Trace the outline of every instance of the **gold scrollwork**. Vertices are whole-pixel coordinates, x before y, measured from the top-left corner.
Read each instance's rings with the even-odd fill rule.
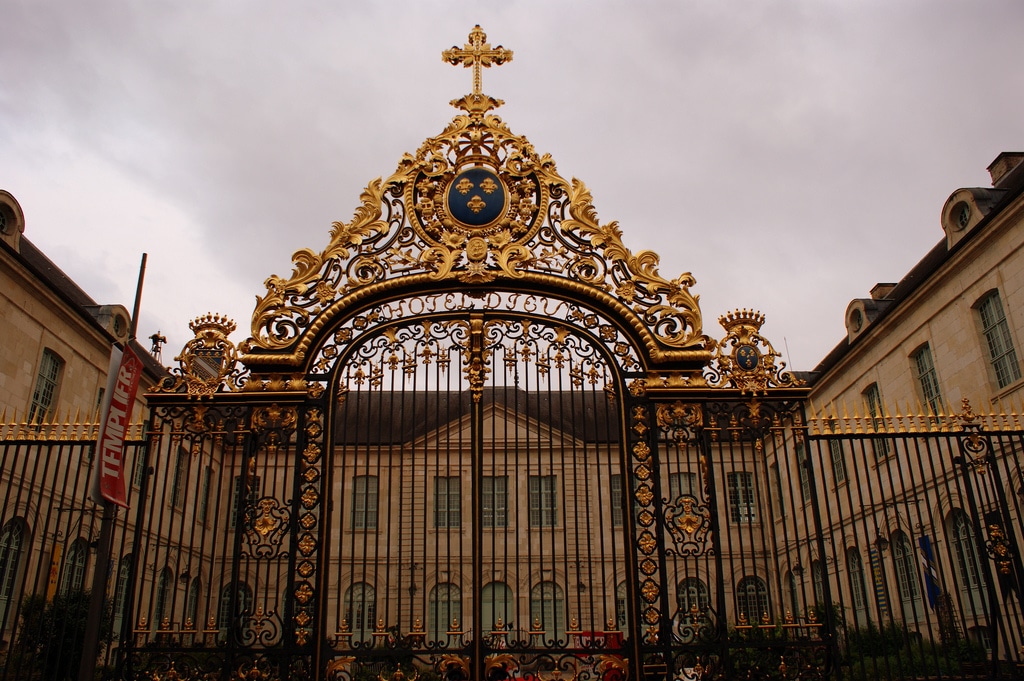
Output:
[[[514,673],[519,667],[518,661],[511,654],[505,653],[491,654],[485,658],[484,673],[484,678],[514,678]],[[494,672],[498,673],[496,676]]]
[[[705,378],[709,386],[718,388],[725,387],[737,388],[743,393],[755,395],[766,394],[769,388],[801,386],[803,382],[784,370],[786,365],[777,359],[781,357],[766,338],[759,333],[766,317],[760,312],[745,309],[734,311],[718,319],[726,331],[725,337],[715,345],[713,364],[706,369]]]
[[[654,353],[683,350],[696,352],[691,358],[708,358],[709,339],[704,336],[698,300],[689,291],[696,281],[688,272],[669,280],[658,273],[659,257],[651,251],[631,252],[624,244],[618,223],[600,224],[590,191],[582,182],[561,177],[551,156],[538,154],[526,138],[515,134],[491,110],[503,103],[478,91],[452,102],[461,111],[439,135],[426,139],[415,154],[405,154],[391,177],[370,181],[350,222],[334,222],[324,251],[300,250],[293,255],[293,272],[287,277],[273,275],[266,280],[266,294],[257,298],[251,326],[252,337],[241,346],[242,353],[286,350],[303,337],[317,332],[357,299],[389,287],[400,277],[408,284],[451,279],[467,283],[486,283],[497,279],[543,281],[575,292],[597,296],[621,312]],[[493,221],[483,225],[463,224],[446,205],[449,188],[483,216],[494,199],[505,203]],[[499,61],[479,55],[512,53],[487,50],[473,42],[445,53],[447,59],[479,68]],[[462,173],[475,169],[487,176],[479,182],[479,196]],[[288,361],[299,363],[302,349]]]
[[[619,655],[607,654],[598,654],[593,657],[597,663],[595,667],[602,681],[626,681],[629,677],[629,659]]]
[[[470,678],[470,662],[468,658],[453,654],[443,654],[435,665],[437,669],[444,677],[450,673],[455,672],[466,679]]]
[[[235,321],[217,314],[208,314],[196,318],[188,325],[194,334],[193,339],[187,342],[175,360],[180,364],[174,375],[166,379],[153,390],[157,392],[177,392],[183,387],[190,398],[209,398],[224,387],[236,387],[237,382],[241,380],[241,374],[236,368],[238,356],[235,346],[228,337],[236,328]]]
[[[711,525],[711,513],[708,505],[699,503],[695,497],[688,495],[683,495],[674,501],[665,508],[665,521],[668,531],[681,555],[700,555],[707,550],[707,539]]]

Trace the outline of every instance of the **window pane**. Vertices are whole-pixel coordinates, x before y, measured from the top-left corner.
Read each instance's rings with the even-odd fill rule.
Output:
[[[869,414],[872,420],[872,425],[875,432],[884,432],[885,428],[882,401],[878,385],[873,383],[862,393],[867,406]],[[882,459],[888,456],[890,452],[890,439],[876,439],[871,441],[876,459]]]
[[[44,349],[41,359],[35,387],[32,398],[28,420],[32,423],[40,423],[51,414],[59,383],[63,362],[57,354],[48,349]]]
[[[743,472],[727,473],[727,481],[731,519],[735,523],[756,521],[756,513],[754,497],[753,473]]]
[[[482,496],[483,515],[482,522],[484,528],[502,528],[507,526],[507,476],[484,476],[482,480],[481,492]]]
[[[556,490],[556,476],[529,476],[529,523],[531,527],[552,527],[556,525],[557,521]]]
[[[613,527],[622,527],[624,522],[622,476],[619,474],[610,475],[610,489],[611,517]]]
[[[914,354],[914,363],[921,392],[925,402],[934,414],[938,414],[941,409],[941,396],[930,347],[926,344]]]
[[[998,292],[993,292],[978,307],[991,362],[1000,388],[1007,386],[1021,378],[1021,372],[1000,297]]]
[[[460,479],[457,475],[452,477],[435,477],[435,486],[434,525],[438,528],[460,528],[461,514]]]
[[[688,472],[678,472],[669,474],[670,498],[674,500],[682,495],[697,496],[697,477],[696,473]]]
[[[378,480],[376,476],[355,476],[353,484],[352,529],[373,529],[377,528]]]

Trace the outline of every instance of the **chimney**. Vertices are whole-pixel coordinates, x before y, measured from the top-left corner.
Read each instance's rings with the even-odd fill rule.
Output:
[[[1024,157],[1024,152],[1002,152],[996,158],[988,167],[992,181],[993,187],[1000,188],[1003,181],[1014,170],[1019,166]]]
[[[876,283],[874,287],[870,290],[871,300],[884,300],[888,295],[897,285],[896,283]]]

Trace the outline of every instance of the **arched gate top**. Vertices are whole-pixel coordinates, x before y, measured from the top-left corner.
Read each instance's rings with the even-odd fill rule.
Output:
[[[361,203],[350,222],[334,222],[324,250],[301,249],[294,254],[290,276],[271,275],[253,313],[250,337],[236,348],[227,339],[227,319],[200,318],[192,325],[198,336],[182,350],[180,377],[169,379],[158,391],[210,396],[224,385],[244,390],[264,390],[288,384],[299,390],[319,348],[323,348],[339,326],[362,315],[372,317],[374,307],[417,296],[460,295],[485,301],[496,292],[507,300],[523,295],[562,301],[598,312],[637,349],[650,386],[668,389],[735,388],[751,394],[798,385],[760,330],[763,314],[739,309],[719,319],[727,333],[719,342],[705,334],[693,276],[687,272],[669,280],[659,273],[659,256],[651,251],[632,252],[625,244],[617,222],[600,223],[589,189],[580,180],[561,177],[550,155],[537,153],[526,137],[514,133],[493,111],[504,102],[481,92],[480,69],[512,60],[512,51],[490,45],[478,25],[464,47],[444,51],[443,61],[474,68],[473,92],[451,102],[460,111],[439,135],[427,139],[414,154],[405,154],[390,177],[373,179],[360,196]]]
[[[477,26],[466,48],[445,51],[445,60],[474,67],[474,92],[452,102],[460,111],[440,135],[427,139],[414,154],[404,154],[392,176],[369,183],[351,222],[334,222],[328,245],[321,251],[302,249],[294,254],[292,275],[268,277],[266,294],[259,297],[252,319],[251,338],[242,345],[240,360],[251,368],[266,363],[301,365],[304,354],[317,343],[315,336],[354,305],[396,289],[506,289],[562,292],[569,299],[588,298],[622,317],[653,358],[680,358],[679,352],[698,365],[708,362],[713,341],[704,336],[697,298],[689,292],[695,281],[688,272],[670,280],[658,273],[659,256],[649,251],[634,253],[625,246],[618,223],[600,223],[588,188],[580,181],[563,179],[550,155],[537,153],[525,137],[515,134],[492,110],[503,102],[479,92],[479,67],[510,60],[511,52],[500,47],[492,49]]]

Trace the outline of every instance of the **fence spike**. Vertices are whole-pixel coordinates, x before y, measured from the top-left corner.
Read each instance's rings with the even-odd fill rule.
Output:
[[[80,438],[81,428],[81,407],[79,406],[76,410],[75,416],[73,424],[73,432],[72,439],[78,441],[83,438]]]
[[[907,424],[908,420],[912,429],[913,425],[913,414],[910,408],[909,400],[906,405],[906,408],[902,414],[898,418],[898,432],[903,433],[908,432]],[[898,399],[896,405],[897,410],[899,410]]]
[[[140,440],[144,439],[145,435],[145,420],[142,414],[138,413],[136,416],[136,420],[134,426],[136,435],[135,439]]]

